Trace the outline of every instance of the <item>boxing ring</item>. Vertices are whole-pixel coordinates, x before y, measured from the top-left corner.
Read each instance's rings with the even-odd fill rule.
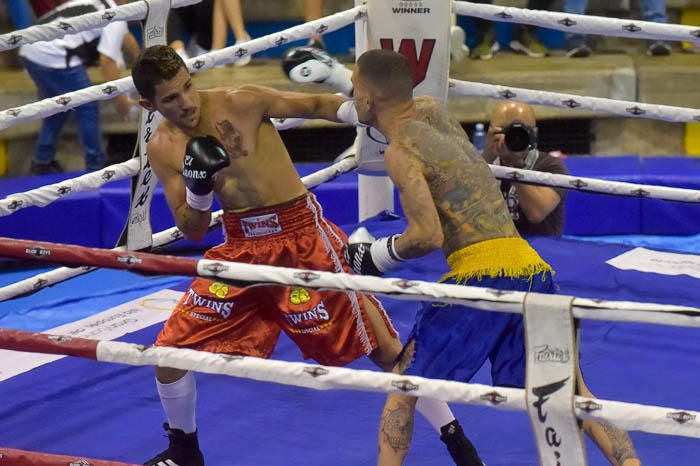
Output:
[[[439,253],[405,264],[384,279],[163,256],[128,251],[124,245],[108,250],[1,238],[0,256],[56,263],[65,267],[0,274],[0,347],[18,352],[0,351],[0,464],[136,464],[153,454],[163,444],[157,428],[163,417],[149,366],[161,364],[198,371],[200,440],[209,464],[273,465],[356,464],[373,464],[376,447],[376,428],[386,392],[409,392],[450,401],[458,419],[489,465],[553,464],[539,459],[526,409],[525,390],[486,386],[488,371],[482,369],[471,385],[372,372],[367,359],[343,369],[303,363],[291,341],[282,339],[271,361],[216,355],[186,350],[149,347],[192,275],[202,275],[239,284],[277,283],[309,288],[364,290],[381,296],[401,336],[406,336],[422,299],[468,304],[488,312],[523,312],[525,295],[434,283],[447,267]],[[555,269],[562,294],[573,296],[568,311],[581,322],[581,367],[597,399],[574,398],[570,406],[578,418],[603,420],[630,432],[643,465],[694,465],[700,452],[697,397],[699,304],[697,258],[679,256],[664,274],[607,265],[636,250],[618,245],[583,245],[567,239],[538,238],[531,243]],[[694,28],[558,14],[454,2],[452,12],[581,32],[700,42],[700,33]],[[590,109],[633,117],[682,122],[700,120],[700,110],[449,81],[449,95],[515,99],[534,104]],[[491,167],[498,178],[641,199],[651,198],[690,204],[700,204],[700,191]],[[0,200],[1,217],[97,188],[116,180],[142,176],[147,165],[139,156],[127,162]],[[191,71],[198,72],[274,46],[367,20],[368,6],[359,7],[187,61]],[[67,95],[0,112],[0,128],[57,113],[95,99],[106,99],[133,89],[130,77]],[[82,28],[93,28],[115,19],[143,19],[148,9],[140,2],[86,18],[69,25],[0,36],[0,43],[6,48]],[[418,420],[407,464],[445,464],[450,460],[427,424]],[[359,162],[353,156],[302,178],[310,189],[348,179]],[[374,235],[397,233],[406,226],[401,218],[384,213],[363,223]],[[183,239],[176,227],[155,233],[147,239],[155,250]],[[589,443],[587,464],[608,464]],[[212,215],[212,229],[220,223],[221,211]],[[173,8],[195,2],[173,1]],[[349,234],[358,224],[342,225]],[[136,276],[112,268],[148,274]],[[579,255],[585,254],[592,263],[586,265]],[[323,205],[328,211],[343,205]],[[47,455],[83,455],[59,458]]]

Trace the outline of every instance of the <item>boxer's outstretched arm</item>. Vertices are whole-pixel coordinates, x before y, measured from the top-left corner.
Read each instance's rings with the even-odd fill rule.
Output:
[[[182,166],[184,155],[184,148],[177,149],[168,143],[162,135],[157,133],[147,146],[148,156],[151,166],[163,187],[165,196],[178,228],[182,231],[186,238],[192,241],[199,241],[206,235],[211,218],[211,210],[202,211],[191,208],[186,201],[186,188],[182,173]]]
[[[269,87],[254,85],[243,85],[231,94],[240,105],[257,108],[263,118],[297,118],[312,119],[316,118],[339,122],[344,120],[339,119],[338,112],[341,105],[347,100],[343,97],[333,94],[314,94],[280,91]]]

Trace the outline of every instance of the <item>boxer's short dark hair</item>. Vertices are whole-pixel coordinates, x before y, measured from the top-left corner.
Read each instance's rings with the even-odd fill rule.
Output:
[[[155,86],[162,81],[172,79],[182,68],[186,68],[184,61],[171,47],[163,45],[156,45],[147,48],[141,53],[132,69],[132,77],[136,88],[141,96],[149,101],[153,101],[155,97]]]
[[[390,50],[378,49],[365,52],[358,58],[357,65],[359,72],[359,78],[377,89],[384,95],[388,97],[402,98],[411,99],[414,85],[413,71],[407,60],[402,54]]]

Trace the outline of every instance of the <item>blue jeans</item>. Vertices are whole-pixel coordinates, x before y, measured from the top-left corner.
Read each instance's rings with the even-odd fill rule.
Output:
[[[42,66],[24,58],[23,63],[25,68],[37,87],[40,99],[51,97],[78,90],[91,85],[85,68],[81,66],[62,69],[55,69]],[[85,161],[87,170],[94,170],[104,167],[106,157],[101,145],[101,133],[99,119],[99,108],[97,102],[92,102],[73,109],[77,117],[79,136],[85,152]],[[54,160],[56,151],[56,142],[63,127],[69,116],[69,112],[62,112],[44,119],[40,131],[33,159],[36,163],[47,164]]]
[[[21,29],[31,27],[34,23],[34,19],[33,14],[28,2],[25,0],[7,0],[6,2],[7,8],[15,29]]]
[[[666,0],[640,0],[642,8],[642,20],[662,23],[667,23],[666,4]],[[588,3],[588,0],[564,0],[564,12],[572,14],[585,14]],[[584,36],[578,34],[571,35],[569,40],[572,46],[579,45],[585,41]]]

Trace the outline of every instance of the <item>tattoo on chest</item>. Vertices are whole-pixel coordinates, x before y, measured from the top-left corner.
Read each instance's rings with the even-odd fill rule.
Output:
[[[215,125],[221,141],[224,146],[231,157],[236,158],[244,157],[248,155],[248,151],[243,148],[243,138],[241,132],[233,126],[233,124],[228,120],[217,121]]]

